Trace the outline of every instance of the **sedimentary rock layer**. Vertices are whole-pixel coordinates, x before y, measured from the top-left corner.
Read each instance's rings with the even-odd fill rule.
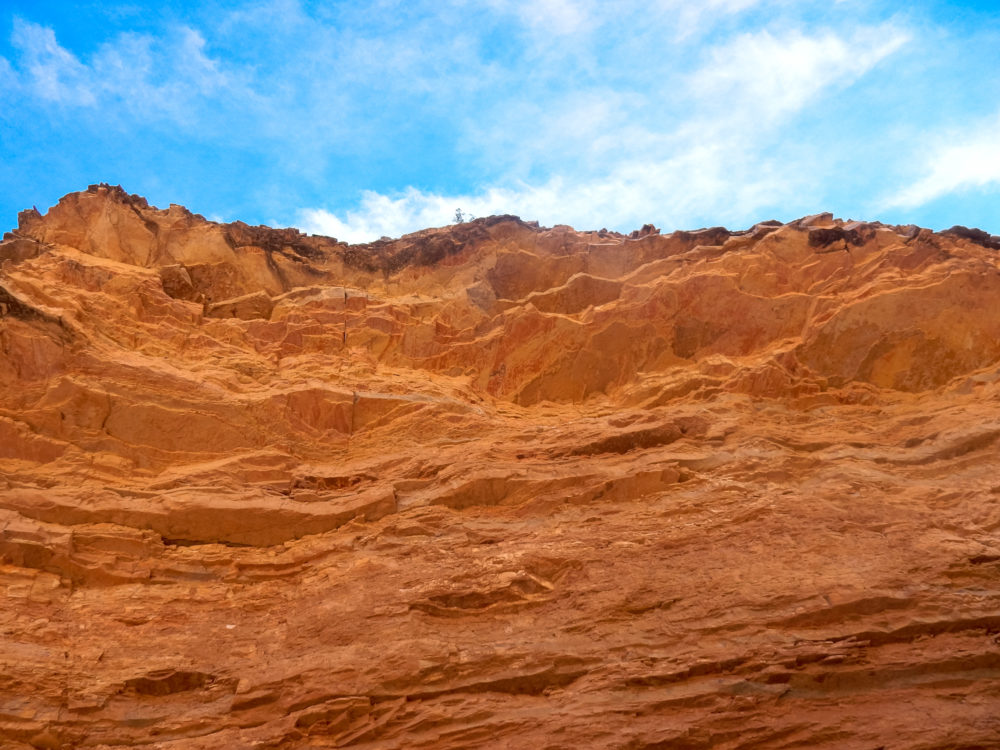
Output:
[[[662,235],[650,226],[630,235],[539,227],[505,215],[360,246],[286,230],[212,223],[176,205],[161,211],[115,187],[97,186],[63,199],[44,216],[28,210],[0,245],[0,734],[3,748],[471,748],[963,748],[1000,746],[1000,242],[981,232],[847,223],[822,215],[735,232],[719,228]]]

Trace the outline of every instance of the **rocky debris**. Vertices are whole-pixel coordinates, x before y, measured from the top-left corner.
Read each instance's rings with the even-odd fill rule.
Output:
[[[960,225],[956,225],[945,231],[941,234],[964,238],[983,247],[994,249],[1000,249],[1000,236],[991,235],[984,231],[977,228],[970,228]]]
[[[60,323],[60,319],[47,310],[41,305],[35,305],[0,284],[0,317],[17,319],[27,322],[35,321],[55,323]]]
[[[683,231],[679,230],[672,233],[671,237],[676,240],[699,245],[722,245],[732,234],[729,230],[724,227],[713,227],[690,231]]]
[[[843,243],[843,249],[849,249],[849,246],[861,246],[875,238],[876,225],[859,222],[850,222],[841,226],[825,227],[814,227],[808,229],[808,242],[810,246],[816,248],[826,248],[836,243]]]
[[[136,194],[130,194],[120,185],[111,185],[107,183],[94,184],[89,185],[86,192],[90,194],[96,195],[108,200],[127,205],[140,210],[149,209],[148,201],[143,197]],[[180,207],[184,211],[188,213],[186,208]],[[170,204],[173,206],[177,204]]]
[[[325,238],[311,238],[294,228],[281,229],[264,226],[251,226],[238,221],[225,226],[225,238],[228,244],[235,249],[250,247],[259,248],[270,255],[281,254],[299,262],[320,261],[337,247],[336,241],[330,242]]]
[[[274,303],[270,296],[261,291],[235,298],[210,304],[206,307],[205,314],[210,317],[223,318],[238,318],[246,320],[261,319],[268,319],[274,307]]]
[[[44,215],[29,210],[0,246],[0,746],[14,749],[136,746],[446,748],[499,747],[767,748],[988,747],[1000,746],[1000,590],[1000,464],[1000,256],[978,230],[944,231],[837,220],[830,213],[741,230],[582,232],[499,216],[355,246],[286,229],[212,223],[178,205],[159,210],[118,187],[102,185],[66,197]]]
[[[42,215],[37,208],[34,207],[18,212],[18,228],[15,232],[30,232],[33,226],[37,226],[42,219]],[[7,238],[5,233],[5,239]]]
[[[195,287],[188,269],[181,264],[159,267],[159,273],[164,292],[172,298],[198,302],[203,302],[204,296]]]
[[[32,258],[45,251],[47,245],[32,239],[22,238],[10,233],[5,233],[4,241],[0,246],[0,266],[6,261],[18,262]]]
[[[833,214],[828,212],[825,212],[806,216],[792,223],[802,229],[827,227],[836,224]]]
[[[660,234],[660,230],[652,224],[644,224],[639,230],[635,230],[629,234],[629,239],[638,239],[649,236]],[[601,231],[606,232],[606,229]]]
[[[375,242],[348,246],[342,251],[345,264],[360,270],[388,275],[398,272],[408,267],[432,266],[443,262],[450,257],[458,254],[467,247],[489,240],[493,234],[489,231],[501,225],[507,225],[515,229],[537,229],[537,222],[528,223],[513,215],[499,215],[476,219],[442,229],[430,229],[407,235],[397,240],[383,238]]]

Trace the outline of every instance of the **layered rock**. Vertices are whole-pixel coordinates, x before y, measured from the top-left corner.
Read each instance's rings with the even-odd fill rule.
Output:
[[[244,224],[215,224],[176,205],[162,211],[118,188],[98,186],[66,197],[44,216],[28,210],[0,246],[0,738],[4,747],[496,747],[761,748],[988,747],[1000,744],[1000,461],[1000,257],[990,235],[961,227],[942,233],[814,216],[792,223],[662,234],[651,225],[629,235],[540,227],[505,215],[364,245]]]

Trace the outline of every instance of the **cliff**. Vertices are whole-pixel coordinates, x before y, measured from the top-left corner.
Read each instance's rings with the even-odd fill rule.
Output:
[[[213,223],[178,206],[160,210],[118,188],[102,185],[65,197],[45,215],[26,210],[0,247],[0,744],[8,748],[150,747],[583,748],[953,748],[1000,746],[1000,304],[1000,240],[985,233],[839,221],[826,214],[738,231],[716,228],[662,235],[651,225],[629,235],[547,228],[504,215],[358,246],[284,229]]]

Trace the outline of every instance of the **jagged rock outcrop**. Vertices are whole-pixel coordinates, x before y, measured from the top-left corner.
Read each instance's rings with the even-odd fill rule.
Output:
[[[521,748],[963,748],[1000,746],[1000,257],[993,237],[961,226],[945,232],[843,221],[823,213],[793,223],[663,234],[650,224],[631,235],[548,228],[506,215],[356,246],[288,230],[212,223],[176,205],[163,210],[104,184],[66,197],[48,212],[24,211],[0,247],[0,746],[12,748],[236,747]]]

